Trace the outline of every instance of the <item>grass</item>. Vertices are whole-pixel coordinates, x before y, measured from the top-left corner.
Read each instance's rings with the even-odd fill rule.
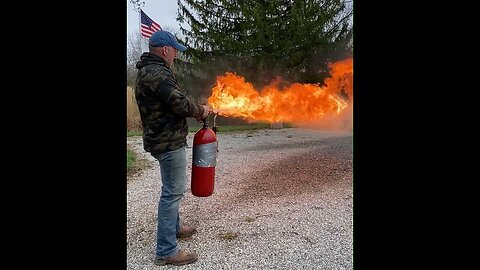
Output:
[[[237,238],[238,236],[239,235],[235,232],[227,231],[229,232],[227,232],[220,234],[219,235],[220,238],[227,241],[231,241]]]
[[[128,131],[127,133],[127,137],[140,136],[142,136],[143,132],[141,131]]]
[[[220,133],[227,132],[238,131],[247,130],[251,130],[264,129],[269,128],[269,124],[267,123],[256,123],[258,124],[244,125],[240,125],[242,126],[236,125],[230,125],[222,126],[218,126],[218,131],[216,131]],[[197,127],[197,129],[195,131],[199,129]]]
[[[150,162],[146,159],[140,158],[138,156],[132,149],[128,148],[127,149],[127,176],[130,176],[152,166]]]
[[[256,218],[254,217],[245,217],[245,221],[250,222],[252,222],[256,220]]]
[[[136,160],[137,159],[135,154],[131,149],[127,149],[127,173],[130,172],[133,167]]]
[[[270,127],[268,123],[255,123],[257,124],[245,125],[234,125],[218,126],[217,134],[218,133],[224,133],[238,131],[250,130],[269,129]],[[141,136],[143,132],[141,131],[128,131],[127,133],[127,137],[137,136]],[[189,132],[194,132],[198,131],[201,127],[200,123],[199,126],[189,126]],[[284,128],[289,128],[294,127],[290,124],[284,122],[283,127]],[[213,126],[209,126],[210,129]]]

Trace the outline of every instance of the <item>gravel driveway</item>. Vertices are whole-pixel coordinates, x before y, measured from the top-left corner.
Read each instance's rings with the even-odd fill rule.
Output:
[[[352,156],[352,134],[293,128],[217,133],[219,145],[214,192],[210,197],[195,197],[190,193],[190,164],[187,171],[187,190],[180,207],[182,221],[197,228],[197,235],[178,242],[180,249],[197,252],[199,258],[195,263],[183,266],[157,266],[153,264],[155,247],[157,206],[161,184],[158,165],[153,157],[143,151],[141,137],[129,137],[126,142],[153,165],[127,179],[127,269],[230,269],[234,270],[253,269],[353,269]],[[187,163],[191,164],[192,148],[187,148]],[[192,145],[194,132],[188,135],[188,145]]]

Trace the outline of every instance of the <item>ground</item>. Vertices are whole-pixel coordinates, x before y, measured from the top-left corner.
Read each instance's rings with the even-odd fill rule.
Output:
[[[187,188],[180,210],[182,221],[197,227],[198,233],[192,237],[178,242],[179,248],[199,254],[199,260],[181,269],[353,269],[353,211],[352,174],[353,170],[352,147],[352,134],[295,128],[284,128],[217,134],[219,149],[217,159],[214,193],[208,197],[194,197],[190,189],[190,177],[193,133],[189,134],[187,153],[188,162],[187,175]],[[141,137],[127,138],[128,146],[138,153],[148,165],[143,169],[129,176],[127,180],[127,269],[159,269],[153,263],[155,244],[157,206],[161,184],[158,163],[147,153],[143,151]]]

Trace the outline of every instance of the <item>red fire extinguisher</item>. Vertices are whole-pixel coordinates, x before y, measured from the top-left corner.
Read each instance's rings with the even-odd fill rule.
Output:
[[[217,152],[217,143],[216,132],[213,130],[209,128],[206,118],[202,120],[204,126],[194,134],[193,145],[192,170],[191,177],[191,190],[193,195],[200,197],[208,197],[213,193],[214,187],[215,171]],[[214,123],[215,131],[216,131],[216,127]]]

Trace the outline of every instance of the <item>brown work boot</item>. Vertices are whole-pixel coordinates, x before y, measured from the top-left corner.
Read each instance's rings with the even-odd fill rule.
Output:
[[[191,226],[185,225],[183,226],[181,226],[181,228],[179,232],[176,235],[177,238],[185,238],[190,236],[196,233],[196,228]]]
[[[189,253],[182,250],[179,250],[175,255],[168,257],[164,259],[158,259],[156,258],[154,262],[157,265],[165,265],[170,264],[178,266],[189,264],[195,262],[198,258],[198,256],[194,253]]]

